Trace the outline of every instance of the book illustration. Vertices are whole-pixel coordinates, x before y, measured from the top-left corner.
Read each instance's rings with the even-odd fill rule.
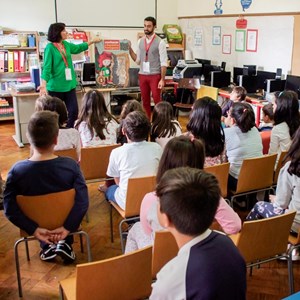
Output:
[[[129,84],[129,67],[130,63],[129,54],[129,46],[127,40],[103,40],[95,45],[95,55],[96,77],[97,86],[102,87],[127,87]]]

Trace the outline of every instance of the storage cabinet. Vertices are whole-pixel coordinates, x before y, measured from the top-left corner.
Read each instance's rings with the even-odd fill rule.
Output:
[[[3,100],[0,100],[0,121],[2,120],[13,119],[13,102],[10,94],[12,85],[21,82],[30,82],[31,80],[29,70],[31,66],[39,66],[39,56],[37,42],[37,33],[35,32],[4,31],[2,36],[0,34],[0,98]]]

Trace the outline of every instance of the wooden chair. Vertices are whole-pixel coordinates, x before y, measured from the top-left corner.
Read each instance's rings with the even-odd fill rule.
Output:
[[[76,266],[76,277],[67,279],[60,281],[60,291],[61,299],[92,300],[110,300],[121,299],[125,300],[140,299],[145,299],[151,294],[151,267],[152,247],[148,247],[131,253],[96,262],[83,264]]]
[[[91,183],[94,182],[107,180],[106,174],[109,161],[110,154],[112,150],[120,146],[120,144],[115,144],[113,145],[105,145],[97,147],[89,147],[81,149],[81,156],[80,167],[87,183]]]
[[[196,99],[199,99],[206,96],[210,97],[215,100],[217,101],[218,99],[218,88],[213,87],[209,86],[201,85],[201,87],[197,90]]]
[[[175,239],[172,234],[168,231],[159,231],[155,233],[154,243],[153,247],[152,266],[152,279],[156,279],[156,276],[163,266],[177,255],[179,249]]]
[[[230,163],[225,163],[221,164],[207,167],[204,168],[205,171],[214,175],[218,180],[221,191],[221,194],[223,198],[226,198],[227,196],[227,191],[228,179],[229,173]]]
[[[138,221],[139,219],[140,209],[141,203],[143,199],[146,194],[155,190],[156,180],[156,176],[146,176],[148,177],[130,178],[128,181],[128,186],[127,190],[125,210],[122,209],[116,202],[110,201],[108,202],[111,204],[110,209],[110,218],[111,238],[111,242],[113,242],[113,228],[112,209],[115,208],[122,218],[119,224],[119,229],[122,251],[124,254],[124,241],[123,239],[125,235],[122,228],[123,223],[131,221]]]
[[[63,225],[74,204],[75,194],[75,189],[70,189],[70,190],[54,193],[35,196],[29,196],[17,195],[17,201],[18,205],[23,213],[30,219],[37,223],[39,227],[45,228],[52,230]],[[22,290],[19,259],[18,248],[19,244],[25,242],[27,258],[28,262],[30,259],[28,245],[28,241],[36,240],[35,236],[30,236],[22,230],[20,230],[21,239],[17,240],[14,246],[15,259],[19,293],[19,296],[22,297]],[[79,230],[69,234],[70,235],[79,235],[81,239],[85,235],[88,258],[89,263],[92,260],[90,246],[90,242],[88,234],[85,231]],[[81,242],[81,249],[83,252],[82,244]]]
[[[283,166],[284,166],[283,161],[288,151],[282,151],[277,162],[277,163],[274,174],[273,187],[276,187],[277,183],[280,170]]]
[[[243,161],[238,179],[236,191],[230,191],[231,195],[230,201],[232,208],[234,199],[240,196],[259,192],[260,191],[266,191],[272,189],[274,171],[277,154],[273,154],[271,155],[266,155],[261,157],[245,159]]]
[[[54,154],[58,156],[69,157],[73,159],[78,162],[80,158],[78,157],[76,148],[70,148],[72,149],[58,150],[54,151]]]
[[[287,258],[288,262],[288,269],[290,293],[293,293],[293,275],[291,255],[286,253],[290,230],[295,216],[295,211],[278,216],[259,220],[244,222],[241,232],[235,235],[231,235],[230,237],[238,248],[245,260],[248,268],[250,266],[250,274],[252,274],[252,267],[283,257]]]

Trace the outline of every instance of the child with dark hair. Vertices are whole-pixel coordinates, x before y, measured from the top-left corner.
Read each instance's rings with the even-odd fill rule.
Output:
[[[75,261],[75,254],[72,248],[73,238],[67,235],[71,232],[77,230],[88,208],[89,202],[87,188],[85,182],[78,165],[73,159],[66,157],[58,157],[53,153],[55,144],[56,144],[59,130],[57,113],[49,111],[40,111],[34,113],[31,117],[28,124],[28,136],[33,152],[32,156],[26,160],[17,162],[10,170],[7,177],[6,187],[4,193],[4,208],[6,217],[15,225],[25,231],[30,235],[34,235],[40,241],[42,249],[40,253],[40,259],[46,261],[54,259],[57,255],[62,257],[66,263]],[[74,188],[76,193],[74,204],[62,227],[51,230],[45,228],[41,228],[33,221],[23,214],[17,203],[16,199],[17,195],[33,196],[65,191]]]
[[[78,119],[75,124],[75,128],[79,131],[83,147],[106,145],[115,144],[117,139],[116,135],[118,126],[119,126],[117,121],[109,112],[106,106],[104,97],[102,93],[96,90],[90,90],[84,95],[81,108]]]
[[[152,122],[150,136],[150,140],[153,142],[157,142],[163,149],[167,142],[174,137],[182,134],[181,127],[178,121],[174,118],[172,105],[168,102],[163,102],[157,103],[154,107],[152,115]]]
[[[221,105],[222,111],[222,115],[223,117],[227,117],[230,107],[231,109],[232,104],[236,102],[240,102],[245,101],[247,92],[245,88],[241,86],[235,86],[232,90],[230,94],[230,99],[223,104]]]
[[[269,154],[278,153],[278,157],[282,151],[288,150],[291,144],[293,136],[300,124],[298,95],[293,91],[282,91],[275,99],[273,104],[274,114],[274,126],[271,133],[270,143],[269,150]]]
[[[244,260],[235,245],[227,236],[210,230],[209,228],[214,218],[218,206],[220,191],[217,179],[212,175],[197,169],[186,167],[169,170],[163,175],[157,186],[156,191],[159,200],[157,212],[159,221],[162,226],[171,232],[175,239],[179,248],[178,255],[164,266],[157,275],[157,280],[152,286],[153,290],[150,299],[231,299],[239,300],[246,299],[246,265]]]
[[[221,122],[221,109],[216,101],[209,97],[204,97],[194,102],[193,108],[190,115],[190,119],[187,125],[187,129],[192,136],[203,141],[205,145],[205,152],[206,156],[205,161],[205,166],[210,166],[223,163],[227,161],[224,149],[225,140],[224,131]]]
[[[125,203],[128,183],[128,179],[132,177],[138,177],[155,175],[162,151],[161,147],[157,143],[147,142],[150,129],[150,123],[145,113],[139,111],[135,111],[128,114],[124,120],[122,130],[128,141],[122,146],[112,150],[107,171],[107,175],[114,178],[116,184],[108,187],[105,193],[107,199],[115,202],[123,209],[125,209]]]
[[[255,124],[255,117],[253,109],[248,103],[242,102],[235,102],[232,106],[229,112],[228,119],[228,124],[230,127],[224,129],[225,135],[226,152],[230,166],[228,184],[229,190],[236,190],[237,181],[242,163],[244,159],[258,157],[263,155],[263,149],[262,140],[258,130]]]
[[[270,202],[265,202],[263,201],[257,202],[247,217],[247,220],[253,220],[271,217],[283,214],[287,212],[295,210],[297,212],[291,229],[297,234],[300,228],[300,129],[299,127],[295,134],[290,148],[285,158],[285,164],[280,171],[277,183],[276,196],[270,194]]]
[[[119,126],[117,130],[117,143],[123,144],[128,142],[127,141],[126,136],[123,134],[122,129],[122,125],[123,121],[129,113],[133,111],[137,111],[144,112],[144,110],[140,102],[134,99],[126,101],[124,104],[123,104],[121,113],[120,114],[119,122],[120,122]]]
[[[259,131],[268,131],[272,130],[273,126],[274,116],[273,108],[273,104],[271,103],[267,103],[269,104],[264,105],[262,109],[262,121],[259,126]]]
[[[182,135],[183,136],[175,137],[168,142],[165,147],[159,164],[156,179],[159,183],[165,171],[176,168],[188,166],[194,168],[203,169],[205,158],[205,151],[204,146],[201,140],[195,139]],[[155,232],[163,229],[159,223],[157,216],[157,195],[152,191],[151,193],[146,194],[142,202],[140,212],[140,222],[135,223],[128,234],[125,253],[131,252],[149,245],[153,244]],[[239,232],[241,228],[241,221],[239,217],[221,196],[220,196],[219,204],[214,217],[226,234],[233,234]]]
[[[47,110],[52,111],[57,113],[59,117],[58,119],[59,131],[57,144],[55,145],[54,150],[62,150],[76,148],[78,160],[80,160],[81,142],[79,133],[76,129],[72,128],[67,128],[66,126],[68,115],[65,103],[61,99],[47,95],[39,97],[36,101],[35,106],[35,111],[43,111]]]

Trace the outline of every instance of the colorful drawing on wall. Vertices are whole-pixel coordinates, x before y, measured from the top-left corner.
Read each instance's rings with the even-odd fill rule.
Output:
[[[129,84],[129,73],[128,71],[130,63],[129,54],[129,46],[127,40],[103,40],[95,45],[95,51],[96,73],[96,82],[99,87],[127,87]]]
[[[252,0],[241,0],[241,4],[243,9],[244,12],[246,8],[247,9],[248,9],[252,3]]]
[[[216,10],[215,8],[214,13],[215,15],[219,15],[223,14],[223,11],[221,7],[222,7],[222,0],[216,0],[215,2],[215,6]]]

